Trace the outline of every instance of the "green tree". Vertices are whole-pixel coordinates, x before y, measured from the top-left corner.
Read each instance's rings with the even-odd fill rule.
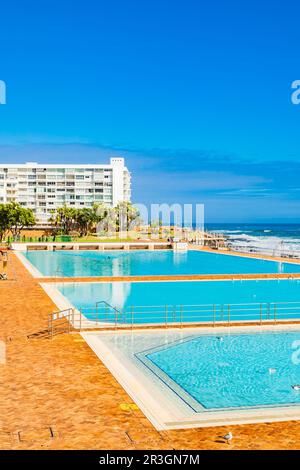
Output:
[[[137,208],[133,206],[130,202],[120,202],[115,208],[114,210],[116,214],[116,223],[118,231],[122,230],[123,231],[127,231],[131,230],[136,226],[141,223],[140,213]]]
[[[56,228],[60,229],[62,233],[67,235],[73,230],[78,230],[81,237],[82,236],[86,236],[94,230],[97,225],[97,232],[116,232],[121,230],[126,231],[131,229],[141,221],[140,219],[138,210],[130,203],[126,202],[123,202],[118,204],[115,208],[109,207],[102,203],[98,204],[94,204],[91,208],[85,207],[78,209],[65,206],[58,208],[54,211],[50,221]]]
[[[3,240],[9,232],[10,230],[10,223],[8,205],[6,204],[0,204],[0,241],[2,242]]]
[[[13,202],[6,204],[8,213],[9,224],[9,228],[12,234],[14,240],[19,238],[22,229],[34,226],[36,223],[35,217],[33,212],[31,209],[25,208],[16,202]]]
[[[83,207],[85,208],[77,209],[76,212],[75,219],[77,228],[80,234],[80,236],[85,236],[89,234],[92,230],[97,221],[97,215],[95,211],[91,208],[89,208]]]
[[[103,203],[95,203],[92,209],[95,215],[96,224],[97,223],[98,223],[105,219],[106,218],[109,211],[109,210],[108,206]]]
[[[101,234],[108,234],[108,233],[112,234],[116,232],[117,222],[117,215],[114,209],[110,207],[106,207],[104,211],[97,212],[97,228],[96,228],[98,235]]]
[[[88,208],[86,207],[78,209],[76,211],[75,219],[76,223],[76,227],[80,234],[80,236],[86,236],[90,233],[95,230],[97,224],[106,218],[108,212],[108,208],[103,204],[94,204],[92,208]]]
[[[71,234],[69,233],[76,228],[76,220],[77,210],[74,208],[69,207],[65,206],[63,206],[53,211],[53,213],[50,219],[50,222],[56,227],[60,229],[63,234],[67,235]]]
[[[116,228],[116,215],[113,208],[109,207],[103,203],[97,203],[93,205],[93,210],[95,213],[96,225],[96,230],[98,234],[110,232],[115,232]]]

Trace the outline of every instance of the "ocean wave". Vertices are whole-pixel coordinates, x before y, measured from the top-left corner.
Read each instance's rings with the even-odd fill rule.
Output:
[[[278,224],[268,224],[264,225],[260,224],[232,224],[229,226],[221,226],[210,229],[212,232],[222,234],[228,239],[230,246],[234,249],[241,251],[261,252],[261,253],[277,255],[284,252],[290,253],[296,251],[295,255],[300,256],[300,225]]]
[[[245,233],[250,233],[254,231],[250,231],[234,230],[227,230],[223,229],[225,230],[212,230],[213,233],[220,233],[227,234],[242,233],[240,234]]]
[[[300,239],[283,238],[276,236],[254,236],[243,233],[239,235],[233,236],[228,236],[229,241],[230,245],[234,248],[242,247],[243,246],[247,249],[258,250],[260,251],[264,249],[268,251],[272,250],[275,251],[300,251]]]

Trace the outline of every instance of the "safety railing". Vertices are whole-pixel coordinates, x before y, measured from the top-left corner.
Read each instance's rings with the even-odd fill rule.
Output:
[[[126,319],[123,315],[123,313],[105,301],[100,301],[96,303],[95,307],[87,308],[83,308],[79,310],[72,308],[54,312],[48,315],[48,326],[47,331],[50,338],[60,333],[69,333],[73,330],[79,330],[109,326],[115,325],[126,322]]]
[[[79,310],[74,310],[68,317],[72,327],[80,330],[94,328],[112,328],[117,329],[155,326],[164,327],[195,325],[201,324],[209,326],[224,325],[231,325],[241,323],[247,323],[264,324],[271,323],[300,321],[300,302],[280,302],[225,304],[174,305],[133,305],[124,309],[118,309],[103,301],[101,301],[94,307],[83,308]]]
[[[264,255],[269,255],[267,256],[295,259],[300,259],[300,250],[291,248],[288,244],[286,245],[281,245],[274,247],[253,246],[249,244],[244,244],[229,242],[227,243],[227,247],[234,251],[245,253],[257,254]]]
[[[51,339],[56,335],[62,333],[70,333],[71,329],[81,327],[77,323],[75,316],[75,311],[72,307],[61,311],[54,312],[48,315],[48,334]]]
[[[103,300],[96,302],[96,315],[97,315],[99,310],[104,309],[105,310],[106,318],[109,313],[112,313],[117,321],[122,321],[123,316],[123,312],[115,307],[111,305],[107,302]]]

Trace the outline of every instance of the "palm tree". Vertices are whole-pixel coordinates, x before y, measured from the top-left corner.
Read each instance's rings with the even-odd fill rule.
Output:
[[[116,214],[116,223],[118,231],[127,231],[131,230],[136,226],[141,223],[140,213],[137,208],[129,202],[120,202],[115,208],[114,210]]]
[[[60,229],[63,234],[68,235],[69,235],[71,231],[75,229],[76,225],[76,210],[77,209],[68,207],[65,204],[65,206],[58,208],[54,211],[53,210],[53,215],[51,216],[50,221],[54,226]]]

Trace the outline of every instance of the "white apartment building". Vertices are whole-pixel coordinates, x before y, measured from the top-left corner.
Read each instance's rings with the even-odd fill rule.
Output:
[[[53,209],[65,205],[77,208],[92,207],[94,203],[102,203],[112,207],[116,206],[119,202],[130,201],[131,195],[131,179],[130,174],[124,163],[124,158],[110,158],[110,164],[86,165],[40,164],[33,162],[22,164],[0,164],[0,203],[15,201],[21,205],[34,211],[39,226],[47,226]]]

